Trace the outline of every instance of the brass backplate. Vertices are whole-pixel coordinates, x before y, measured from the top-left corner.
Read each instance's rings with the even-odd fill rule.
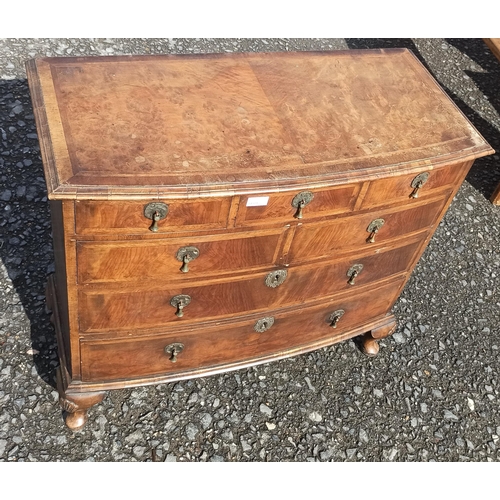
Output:
[[[170,304],[172,306],[177,308],[180,304],[183,308],[190,304],[192,298],[188,295],[176,295],[171,299]]]
[[[255,323],[254,328],[255,331],[260,333],[264,332],[268,330],[273,326],[274,322],[274,317],[266,317],[261,319],[260,319]]]
[[[266,286],[270,287],[271,288],[275,288],[282,284],[285,280],[287,276],[287,270],[282,269],[280,270],[273,271],[266,276],[265,282]]]
[[[420,188],[426,183],[428,179],[430,174],[428,172],[424,172],[418,175],[412,180],[411,185],[412,188]]]
[[[354,264],[346,273],[348,278],[351,278],[355,272],[358,276],[364,267],[363,264]]]
[[[340,318],[345,314],[345,310],[341,309],[340,309],[331,313],[328,317],[326,321],[328,323],[333,327],[335,328]]]
[[[173,352],[179,353],[183,351],[185,346],[181,343],[174,343],[167,345],[164,349],[165,352],[169,354],[175,353]]]
[[[177,362],[177,357],[184,349],[184,344],[175,342],[177,343],[168,344],[164,349],[165,353],[170,355],[170,361],[174,363]]]
[[[144,216],[149,219],[153,220],[154,213],[158,213],[160,220],[164,219],[168,214],[169,208],[167,204],[160,202],[154,202],[147,204],[144,208]]]
[[[302,206],[306,206],[307,205],[313,200],[314,196],[312,192],[306,191],[304,191],[299,193],[293,198],[292,203],[291,203],[294,208],[299,208],[299,205],[302,201]]]
[[[384,225],[385,221],[384,219],[380,218],[372,221],[367,228],[367,230],[366,231],[370,233],[376,232]]]
[[[182,262],[183,262],[185,256],[187,256],[189,259],[191,261],[195,259],[199,256],[199,249],[193,246],[188,246],[186,247],[182,247],[178,250],[176,255],[176,259]]]

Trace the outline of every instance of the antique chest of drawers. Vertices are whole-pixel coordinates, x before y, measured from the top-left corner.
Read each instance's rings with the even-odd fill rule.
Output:
[[[108,390],[212,374],[298,354],[356,337],[365,353],[376,355],[377,341],[397,328],[391,309],[474,160],[493,151],[409,50],[398,50],[135,57],[47,58],[28,61],[27,68],[51,207],[56,270],[48,283],[47,296],[57,334],[59,355],[58,388],[68,427],[75,429],[85,424],[87,409],[100,401]]]

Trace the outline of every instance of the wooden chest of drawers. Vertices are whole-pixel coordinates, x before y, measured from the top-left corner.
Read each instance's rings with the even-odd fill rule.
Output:
[[[58,338],[60,365],[57,384],[69,428],[84,426],[87,409],[101,400],[107,390],[206,375],[293,355],[356,337],[369,356],[378,352],[376,340],[392,333],[397,325],[390,310],[475,159],[494,152],[407,49],[339,52],[83,58],[49,58],[30,61],[27,66],[52,212],[56,273],[49,281],[47,296]]]

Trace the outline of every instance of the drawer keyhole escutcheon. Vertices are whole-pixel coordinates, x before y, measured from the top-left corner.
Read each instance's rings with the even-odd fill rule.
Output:
[[[385,221],[386,220],[379,218],[381,219],[376,219],[371,222],[368,227],[367,230],[370,234],[366,241],[369,243],[374,243],[375,241],[375,236],[383,225],[384,225]]]
[[[415,177],[411,182],[411,186],[413,189],[412,193],[410,194],[410,198],[418,198],[418,192],[428,180],[430,174],[427,172],[423,172]]]
[[[200,252],[198,248],[191,246],[186,247],[181,247],[178,251],[175,258],[183,263],[180,269],[181,272],[187,273],[189,270],[189,265],[188,267],[189,262],[190,262],[198,257]]]
[[[172,299],[171,298],[170,305],[176,308],[177,309],[175,315],[178,317],[183,317],[184,313],[184,308],[189,305],[191,301],[191,297],[188,295],[176,295]]]
[[[144,208],[144,216],[149,219],[153,221],[149,228],[150,231],[154,232],[158,232],[158,222],[163,219],[165,219],[168,213],[169,209],[167,204],[160,202],[154,202],[147,204]]]
[[[173,343],[171,344],[166,346],[164,350],[166,354],[169,354],[170,356],[169,360],[173,363],[177,362],[177,357],[184,349],[184,344],[180,343]]]
[[[354,285],[356,277],[358,276],[363,269],[363,264],[354,264],[347,272],[347,276],[349,279],[347,283],[350,285]]]
[[[274,322],[274,317],[267,317],[260,319],[256,322],[254,326],[254,330],[259,333],[260,333],[264,332],[268,330],[273,326]]]
[[[339,321],[346,311],[342,309],[339,309],[330,314],[327,320],[327,322],[331,324],[329,325],[333,328],[336,328]]]
[[[287,276],[287,271],[285,270],[275,270],[277,271],[273,271],[267,275],[265,281],[265,285],[271,288],[275,288],[282,284],[285,280]]]
[[[313,193],[308,191],[304,191],[297,194],[293,199],[291,203],[293,207],[297,209],[295,215],[294,213],[294,218],[299,219],[303,219],[303,208],[311,202],[314,197]]]

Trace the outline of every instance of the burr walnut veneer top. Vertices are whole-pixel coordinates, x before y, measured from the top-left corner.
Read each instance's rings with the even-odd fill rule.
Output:
[[[190,197],[286,190],[343,183],[353,177],[360,180],[421,170],[459,160],[467,160],[490,154],[492,150],[435,82],[411,52],[405,49],[388,50],[282,53],[50,58],[29,61],[27,67],[49,190],[49,198],[122,198],[136,195],[163,198],[183,196]]]

